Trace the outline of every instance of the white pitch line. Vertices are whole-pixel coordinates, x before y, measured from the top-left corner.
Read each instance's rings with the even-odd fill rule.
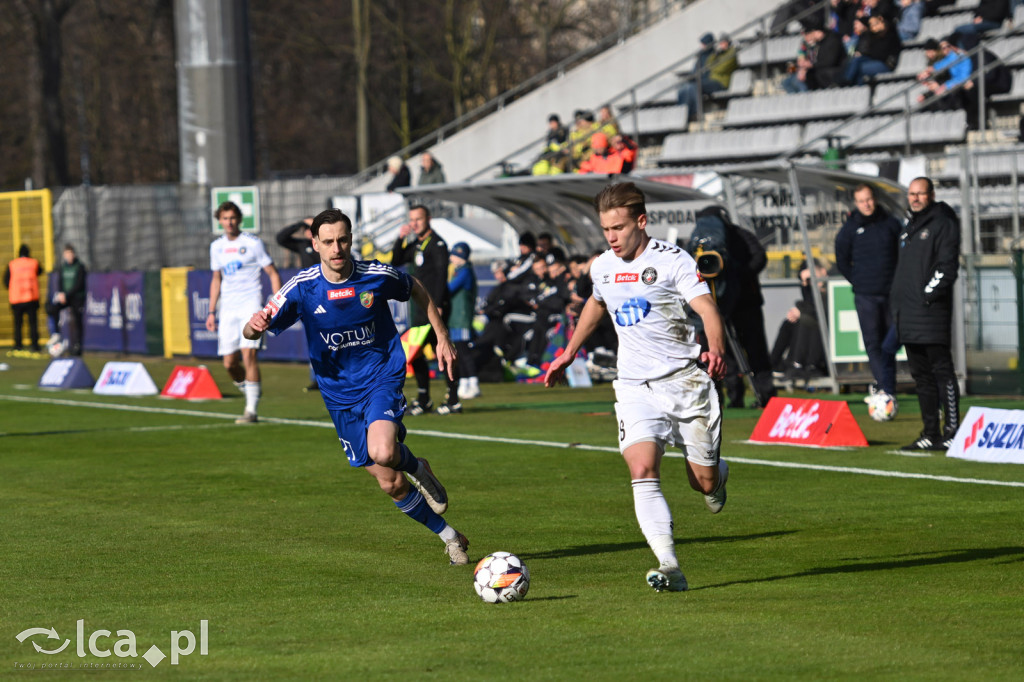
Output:
[[[821,471],[893,478],[914,479],[969,484],[1024,488],[1024,482],[965,478],[860,468],[753,459],[738,457],[728,457],[729,462],[772,467]],[[0,400],[141,412],[226,419],[235,419],[237,415],[211,412],[108,403],[77,401],[61,399],[0,394]],[[408,433],[420,436],[522,445],[604,452],[618,452],[618,447],[547,441],[453,433],[430,430],[409,429]],[[327,420],[320,421],[265,417],[260,416],[260,421],[277,424],[309,426],[323,428],[334,428],[333,423]],[[682,453],[665,453],[669,457],[683,457]]]

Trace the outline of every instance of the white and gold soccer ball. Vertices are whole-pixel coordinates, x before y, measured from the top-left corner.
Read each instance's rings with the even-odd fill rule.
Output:
[[[499,551],[488,555],[479,562],[474,570],[474,589],[483,601],[490,603],[504,603],[523,600],[530,586],[530,574],[528,569],[519,557],[508,552]]]
[[[886,422],[896,418],[898,411],[898,404],[895,396],[889,394],[884,392],[878,392],[871,396],[868,402],[868,412],[870,417],[874,420],[880,422]]]

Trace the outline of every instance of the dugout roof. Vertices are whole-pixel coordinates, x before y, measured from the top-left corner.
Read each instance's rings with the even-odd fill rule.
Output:
[[[529,176],[502,178],[487,182],[431,185],[403,188],[399,192],[419,200],[438,200],[478,206],[492,212],[507,222],[520,234],[529,231],[534,233],[549,232],[559,235],[565,243],[583,252],[607,248],[593,204],[594,196],[610,183],[624,181],[634,182],[645,195],[647,202],[702,201],[721,203],[718,198],[691,188],[624,175],[565,175],[561,176]]]

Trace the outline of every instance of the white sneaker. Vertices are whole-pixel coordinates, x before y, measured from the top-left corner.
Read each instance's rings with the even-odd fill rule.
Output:
[[[685,577],[678,567],[670,567],[662,566],[658,568],[649,570],[646,575],[646,581],[648,585],[658,592],[669,591],[678,592],[685,591],[689,588]]]
[[[235,422],[237,424],[252,424],[258,422],[258,417],[256,413],[245,411],[243,416],[236,419]]]
[[[464,565],[468,564],[469,560],[467,551],[469,543],[467,538],[463,534],[458,533],[456,539],[446,542],[445,547],[445,551],[450,560],[450,565]]]
[[[406,474],[410,482],[423,496],[432,510],[439,515],[443,514],[447,511],[448,503],[446,490],[432,472],[427,460],[423,458],[417,458],[422,466],[422,473],[420,479],[408,473]]]
[[[720,471],[720,480],[716,489],[710,494],[704,496],[706,506],[711,513],[716,514],[720,512],[724,506],[727,498],[726,489],[726,485],[728,478],[729,470],[728,463],[724,460],[720,460],[724,466]]]

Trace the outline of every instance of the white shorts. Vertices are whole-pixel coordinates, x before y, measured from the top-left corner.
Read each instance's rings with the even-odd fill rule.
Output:
[[[262,347],[262,339],[252,340],[246,339],[242,334],[245,324],[264,306],[259,297],[249,297],[242,299],[221,299],[219,304],[218,329],[218,356],[231,355],[241,348],[258,349]]]
[[[614,382],[620,452],[638,442],[655,442],[663,452],[668,444],[679,447],[690,462],[706,466],[716,466],[719,459],[721,436],[721,414],[719,394],[712,379],[695,364],[666,378],[637,385]]]

